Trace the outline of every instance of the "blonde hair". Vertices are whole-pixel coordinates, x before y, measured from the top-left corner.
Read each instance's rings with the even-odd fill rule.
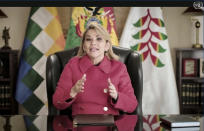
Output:
[[[114,59],[115,60],[119,60],[119,56],[114,53],[112,49],[112,44],[110,36],[108,32],[99,24],[92,24],[94,23],[90,24],[86,30],[85,31],[83,35],[81,43],[78,51],[77,56],[81,57],[85,55],[87,53],[83,50],[83,46],[85,39],[85,37],[88,31],[91,30],[95,30],[97,33],[98,34],[101,36],[102,36],[103,40],[104,38],[106,42],[109,42],[110,46],[108,50],[108,51],[105,52],[105,54],[110,60]]]

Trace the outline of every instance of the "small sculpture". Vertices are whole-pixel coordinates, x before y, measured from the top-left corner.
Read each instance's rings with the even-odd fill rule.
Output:
[[[4,49],[10,50],[11,48],[9,46],[9,42],[8,41],[10,38],[9,32],[10,28],[6,28],[6,27],[5,25],[3,32],[2,38],[4,39],[5,43],[5,45],[1,48]]]
[[[199,34],[200,22],[198,21],[197,20],[195,24],[196,30],[196,42],[197,43],[193,44],[193,48],[203,48],[203,45],[199,43]]]

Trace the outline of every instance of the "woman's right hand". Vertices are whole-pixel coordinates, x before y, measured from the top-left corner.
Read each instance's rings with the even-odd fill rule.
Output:
[[[73,98],[80,92],[84,92],[84,83],[86,80],[86,74],[84,74],[81,79],[76,82],[76,83],[72,88],[70,92],[71,99],[72,98]]]

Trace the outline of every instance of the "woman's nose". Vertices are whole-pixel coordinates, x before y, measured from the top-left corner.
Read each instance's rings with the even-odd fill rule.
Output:
[[[91,40],[91,44],[94,45],[96,44],[96,41],[95,40]]]

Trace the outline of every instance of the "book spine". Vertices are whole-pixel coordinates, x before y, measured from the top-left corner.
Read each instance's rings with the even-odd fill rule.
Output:
[[[186,83],[182,84],[182,103],[185,107],[186,103],[186,84],[184,84]]]
[[[5,87],[5,106],[8,107],[10,106],[10,96],[11,96],[10,92],[10,88],[7,84]]]
[[[201,98],[200,96],[201,100],[201,105],[203,108],[204,104],[204,84],[201,84]]]
[[[3,87],[4,86],[0,85],[0,108],[3,107]]]
[[[193,103],[193,83],[190,84],[189,95],[189,104],[192,105]]]
[[[190,104],[189,100],[190,102],[190,85],[191,84],[187,83],[186,88],[186,104],[189,105]]]
[[[192,94],[193,100],[192,104],[195,105],[196,105],[196,83],[194,83],[193,86]]]
[[[2,107],[5,107],[5,85],[3,85],[2,88]]]
[[[199,95],[200,97],[199,93],[200,91],[199,87],[200,89],[200,84],[198,82],[196,85],[196,105],[199,106],[200,102]]]

